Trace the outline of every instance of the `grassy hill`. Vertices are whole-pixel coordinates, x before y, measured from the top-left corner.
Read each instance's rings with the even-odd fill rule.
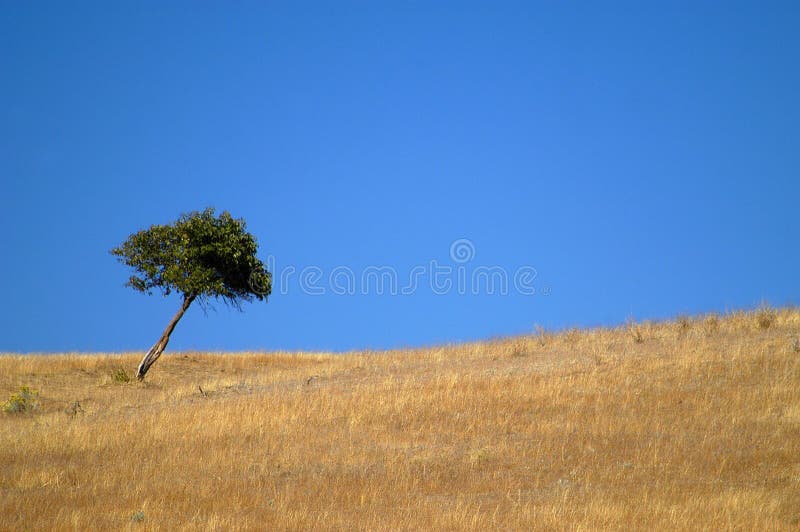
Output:
[[[764,308],[753,312],[683,318],[663,323],[634,323],[618,328],[564,331],[469,344],[404,351],[334,354],[167,353],[152,369],[145,384],[124,381],[133,374],[141,354],[106,355],[0,356],[0,402],[14,394],[5,409],[28,411],[0,413],[0,529],[379,529],[454,529],[611,528],[800,529],[800,310]]]

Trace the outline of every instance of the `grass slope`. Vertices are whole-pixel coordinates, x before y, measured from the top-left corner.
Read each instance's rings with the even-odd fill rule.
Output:
[[[0,356],[0,398],[4,400],[25,385],[38,392],[36,409],[19,413],[0,413],[0,529],[220,529],[584,529],[611,528],[798,529],[800,515],[800,310],[788,308],[635,324],[610,329],[574,330],[478,343],[407,351],[345,354],[223,354],[179,353],[163,356],[143,383],[124,383],[124,373],[132,375],[140,355]]]

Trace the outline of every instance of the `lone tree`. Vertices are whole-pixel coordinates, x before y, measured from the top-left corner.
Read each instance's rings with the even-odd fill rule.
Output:
[[[210,298],[221,299],[227,304],[241,310],[241,301],[266,300],[271,292],[271,274],[256,256],[257,244],[254,236],[246,231],[244,220],[234,218],[226,211],[216,217],[213,207],[200,212],[193,212],[181,215],[177,221],[168,225],[154,225],[131,235],[123,244],[110,251],[119,261],[136,270],[125,285],[149,295],[159,288],[165,297],[174,291],[180,293],[183,299],[181,307],[171,320],[159,339],[142,360],[137,371],[137,379],[142,380],[150,367],[162,354],[177,323],[195,299],[204,304]]]

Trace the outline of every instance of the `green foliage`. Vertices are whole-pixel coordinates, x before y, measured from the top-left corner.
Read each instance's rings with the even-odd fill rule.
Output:
[[[119,369],[114,369],[111,373],[112,382],[119,384],[125,384],[131,381],[130,377],[124,369],[118,368]]]
[[[145,515],[144,511],[140,510],[131,515],[131,521],[134,522],[143,522],[145,519]]]
[[[38,398],[39,392],[26,386],[21,386],[18,392],[11,394],[8,400],[2,406],[3,411],[7,413],[19,413],[32,411],[38,407]]]
[[[208,208],[201,212],[192,212],[181,215],[177,221],[168,225],[154,225],[131,235],[122,245],[110,251],[119,261],[136,270],[126,285],[144,293],[151,294],[154,289],[160,289],[165,296],[175,290],[188,298],[198,298],[202,301],[210,297],[218,298],[238,308],[241,301],[264,300],[271,292],[271,274],[256,256],[257,244],[254,236],[246,231],[244,220],[234,218],[226,211],[215,217],[214,208]]]

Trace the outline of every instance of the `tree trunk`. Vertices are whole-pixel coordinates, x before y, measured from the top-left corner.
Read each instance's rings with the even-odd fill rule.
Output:
[[[137,369],[137,379],[141,382],[144,378],[146,373],[152,364],[158,359],[165,349],[168,343],[171,334],[179,321],[195,298],[195,295],[185,295],[182,305],[178,312],[174,315],[158,341],[149,351],[143,359]]]

